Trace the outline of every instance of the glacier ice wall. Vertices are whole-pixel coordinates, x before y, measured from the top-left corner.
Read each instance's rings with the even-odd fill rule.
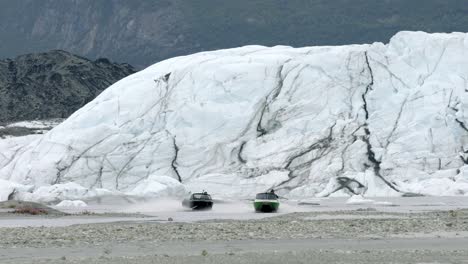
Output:
[[[130,191],[150,177],[166,175],[178,180],[190,189],[207,189],[212,192],[230,195],[247,194],[272,188],[290,196],[329,195],[336,193],[361,193],[379,196],[412,194],[465,195],[468,191],[468,33],[430,34],[419,32],[400,32],[386,45],[382,44],[295,48],[282,46],[272,47],[252,46],[201,53],[160,62],[111,86],[98,97],[40,139],[23,148],[1,166],[0,178],[27,185],[40,186],[73,182],[85,187],[124,191]]]

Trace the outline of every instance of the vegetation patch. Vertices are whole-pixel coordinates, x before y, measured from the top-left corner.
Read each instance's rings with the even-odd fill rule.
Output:
[[[11,201],[0,202],[0,209],[7,209],[7,212],[12,214],[31,215],[49,215],[60,216],[67,215],[66,213],[56,210],[46,205],[40,203],[14,200],[9,200]]]
[[[16,208],[12,213],[16,214],[20,214],[37,215],[47,215],[48,213],[48,211],[47,210],[42,208],[26,207],[22,207],[20,208]]]

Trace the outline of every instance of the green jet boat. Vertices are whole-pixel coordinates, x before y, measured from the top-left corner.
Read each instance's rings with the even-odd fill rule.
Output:
[[[254,207],[256,212],[275,212],[278,210],[279,206],[278,196],[275,194],[273,190],[272,191],[264,193],[260,193],[256,195],[256,199],[254,201]]]

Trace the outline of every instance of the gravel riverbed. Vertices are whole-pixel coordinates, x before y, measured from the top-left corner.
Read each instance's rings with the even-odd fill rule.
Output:
[[[79,245],[98,245],[112,241],[118,243],[133,241],[206,241],[260,239],[348,238],[385,238],[401,236],[410,236],[414,234],[425,236],[432,234],[436,236],[446,235],[461,236],[468,231],[468,211],[464,210],[448,211],[412,214],[390,214],[368,211],[329,212],[326,219],[320,219],[321,213],[295,213],[269,218],[243,221],[235,220],[215,220],[191,223],[162,222],[141,221],[125,223],[112,223],[76,225],[65,227],[42,227],[0,228],[0,248],[17,247],[67,247]],[[332,219],[334,214],[337,219]]]
[[[222,263],[323,263],[327,262],[352,263],[422,263],[426,262],[451,263],[468,263],[468,210],[464,209],[413,213],[380,212],[373,209],[361,208],[356,210],[321,212],[306,212],[277,215],[273,214],[267,218],[244,220],[208,220],[196,222],[179,222],[141,217],[128,222],[84,224],[65,226],[0,228],[0,263]],[[46,218],[49,216],[35,216],[32,218]],[[71,216],[56,216],[58,219]],[[77,215],[76,218],[89,216]],[[99,214],[92,216],[99,218]]]

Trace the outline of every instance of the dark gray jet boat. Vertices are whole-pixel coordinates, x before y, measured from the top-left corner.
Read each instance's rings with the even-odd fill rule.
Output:
[[[189,198],[184,199],[182,203],[183,206],[194,210],[208,210],[212,209],[213,203],[213,201],[210,195],[206,192],[201,192],[203,193],[195,193],[191,194]]]

